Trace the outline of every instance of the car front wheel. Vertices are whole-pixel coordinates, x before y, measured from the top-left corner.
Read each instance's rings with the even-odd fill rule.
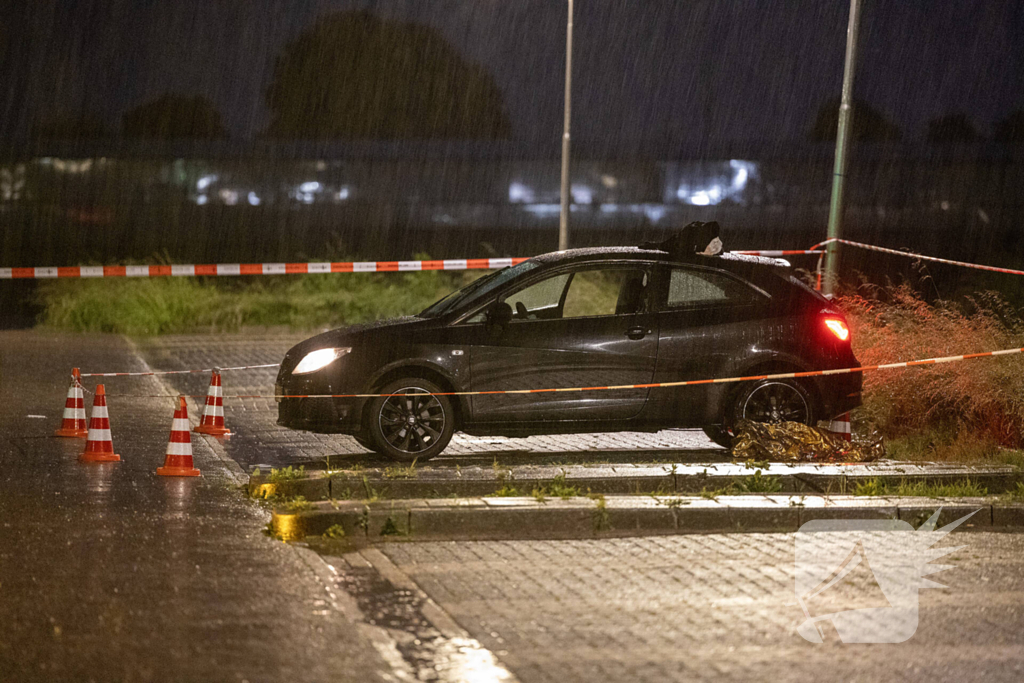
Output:
[[[368,422],[366,426],[372,450],[400,462],[425,461],[441,453],[449,443],[454,432],[454,411],[448,396],[437,395],[443,390],[427,380],[413,377],[393,381],[382,387],[378,392],[384,395],[373,399],[368,408]]]

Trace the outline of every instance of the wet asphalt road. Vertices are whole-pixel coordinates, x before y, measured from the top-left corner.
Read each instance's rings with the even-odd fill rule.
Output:
[[[51,438],[60,420],[70,367],[143,369],[124,341],[114,337],[63,337],[32,332],[1,332],[0,345],[0,568],[0,681],[375,681],[391,670],[347,608],[344,595],[333,600],[322,577],[324,566],[314,554],[267,538],[260,532],[269,515],[234,491],[232,473],[198,437],[193,440],[201,479],[157,478],[153,472],[162,462],[173,411],[171,399],[109,399],[114,446],[123,459],[119,464],[83,465],[76,462],[85,440]],[[131,392],[164,393],[154,379],[132,379]],[[106,383],[111,394],[127,392],[127,380],[113,380]]]

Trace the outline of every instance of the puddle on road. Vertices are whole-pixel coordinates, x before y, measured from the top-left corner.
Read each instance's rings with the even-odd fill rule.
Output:
[[[369,624],[387,629],[404,661],[418,681],[461,682],[512,682],[516,680],[497,660],[492,653],[474,639],[461,637],[448,638],[425,617],[422,610],[425,600],[416,592],[398,587],[385,578],[373,567],[351,567],[346,562],[329,562],[336,569],[338,586],[355,599],[364,620]]]

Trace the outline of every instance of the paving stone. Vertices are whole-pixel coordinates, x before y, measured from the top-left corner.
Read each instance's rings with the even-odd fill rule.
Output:
[[[563,541],[500,541],[387,544],[382,551],[463,627],[501,659],[525,683],[712,681],[900,681],[923,683],[946,680],[1019,681],[1024,635],[1022,537],[1018,535],[977,532],[952,535],[940,543],[953,547],[967,542],[969,547],[942,561],[956,568],[930,577],[948,585],[948,590],[922,590],[920,625],[914,638],[900,646],[808,644],[794,630],[805,617],[794,595],[794,536],[790,534],[693,535]],[[837,587],[841,596],[855,597],[869,588],[855,582]]]

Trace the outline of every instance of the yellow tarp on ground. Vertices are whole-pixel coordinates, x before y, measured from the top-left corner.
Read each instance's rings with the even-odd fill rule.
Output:
[[[874,442],[848,442],[839,434],[825,429],[794,422],[784,422],[773,424],[742,421],[737,425],[732,451],[734,458],[741,460],[761,460],[799,462],[864,462],[876,460],[886,454],[881,440]]]

